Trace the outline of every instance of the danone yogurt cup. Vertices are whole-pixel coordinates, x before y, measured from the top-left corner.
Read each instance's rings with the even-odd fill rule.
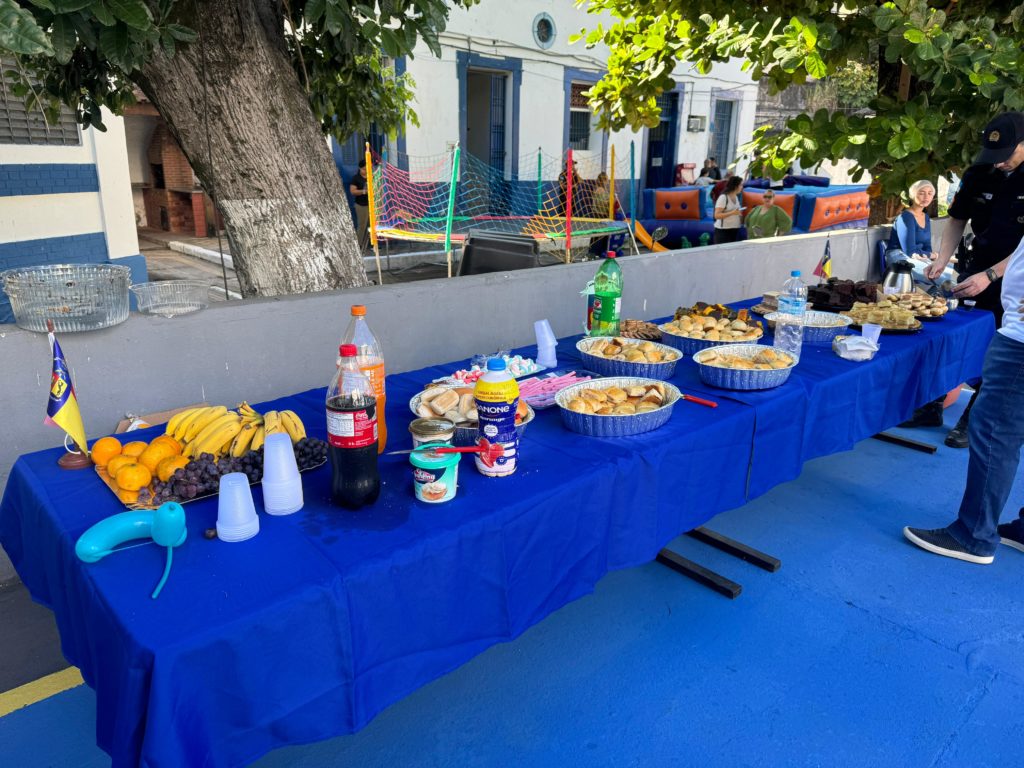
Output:
[[[414,491],[416,499],[428,503],[442,503],[454,498],[457,490],[458,468],[461,453],[440,454],[429,451],[420,451],[410,454],[410,461],[413,466]],[[450,445],[442,442],[434,442],[425,444],[441,447]]]

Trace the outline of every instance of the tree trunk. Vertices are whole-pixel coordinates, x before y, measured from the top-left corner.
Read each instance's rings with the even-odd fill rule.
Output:
[[[197,0],[179,5],[184,15],[178,21],[200,32],[200,39],[169,57],[160,49],[147,61],[136,81],[164,118],[205,188],[213,194],[231,237],[233,258],[243,294],[269,296],[366,285],[367,281],[341,179],[285,47],[283,18],[272,0]]]

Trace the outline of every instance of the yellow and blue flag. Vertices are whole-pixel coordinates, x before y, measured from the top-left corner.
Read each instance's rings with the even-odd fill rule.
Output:
[[[815,276],[828,278],[832,277],[830,239],[827,236],[824,253],[813,273]]]
[[[71,438],[82,453],[88,454],[86,435],[68,366],[63,353],[52,331],[48,336],[53,354],[53,362],[51,383],[45,423],[63,429]]]

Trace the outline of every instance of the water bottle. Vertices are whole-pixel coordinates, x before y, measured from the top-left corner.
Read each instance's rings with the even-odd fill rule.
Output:
[[[622,271],[617,262],[615,251],[609,251],[595,278],[594,284],[595,294],[593,320],[590,336],[617,336],[619,332],[619,324],[623,283]]]
[[[784,285],[778,300],[778,313],[774,335],[774,347],[790,355],[796,360],[800,359],[803,337],[803,327],[808,294],[807,287],[800,278],[800,270],[794,270]]]

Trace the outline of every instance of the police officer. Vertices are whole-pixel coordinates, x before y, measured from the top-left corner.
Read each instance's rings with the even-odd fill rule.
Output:
[[[966,225],[970,223],[974,238],[966,255],[959,263],[960,281],[955,290],[958,300],[973,299],[979,308],[994,312],[998,329],[1003,313],[1000,295],[1002,278],[1011,254],[1024,236],[1024,114],[1008,111],[991,120],[982,133],[983,149],[965,174],[949,209],[949,219],[943,232],[937,257],[924,273],[932,280],[939,278],[960,244]],[[946,437],[946,445],[957,448],[967,448],[969,413],[978,396],[979,385],[959,421]],[[919,410],[910,424],[923,426],[937,416],[936,426],[942,423],[941,399]]]

